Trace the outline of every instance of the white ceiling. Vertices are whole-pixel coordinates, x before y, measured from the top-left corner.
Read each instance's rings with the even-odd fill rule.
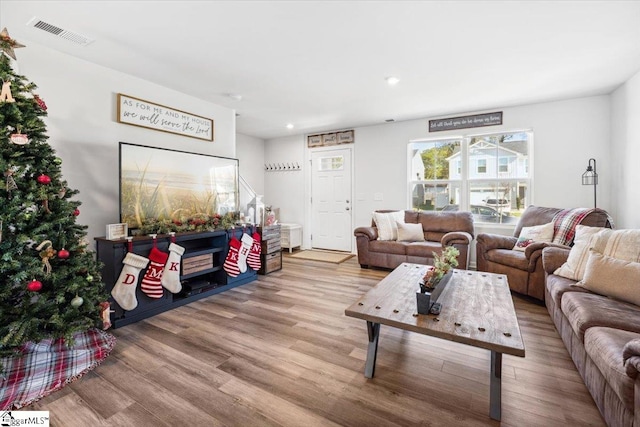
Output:
[[[457,114],[553,100],[609,93],[640,69],[640,2],[636,1],[180,1],[34,1],[0,0],[0,27],[8,27],[11,36],[24,44],[35,42],[69,54],[238,111],[237,132],[267,139],[286,135],[319,132],[380,123],[387,119],[403,120]],[[96,40],[84,48],[25,24],[33,17]],[[394,88],[386,85],[385,80],[390,75],[402,79]],[[242,94],[241,101],[231,99],[228,94]],[[287,122],[296,126],[291,131],[285,128]]]

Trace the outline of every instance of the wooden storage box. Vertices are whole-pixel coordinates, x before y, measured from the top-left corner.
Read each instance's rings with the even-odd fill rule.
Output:
[[[187,257],[182,259],[182,274],[183,276],[195,273],[213,268],[213,253],[206,253],[208,254],[196,255],[198,256]]]
[[[273,253],[264,255],[263,262],[261,267],[259,271],[260,274],[266,274],[282,269],[282,253],[279,251]]]
[[[281,244],[280,239],[271,239],[269,240],[262,240],[261,244],[262,252],[265,253],[270,253],[281,250]]]

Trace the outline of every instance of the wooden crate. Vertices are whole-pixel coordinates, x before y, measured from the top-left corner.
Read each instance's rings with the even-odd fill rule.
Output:
[[[272,253],[264,255],[263,258],[261,267],[259,271],[260,274],[266,274],[282,269],[282,255],[281,251]]]
[[[268,240],[264,240],[261,242],[262,252],[268,254],[277,251],[281,250],[281,242],[279,236],[276,240],[276,238],[272,238]]]
[[[182,275],[187,275],[213,268],[213,253],[204,254],[191,257],[187,257],[182,259]]]

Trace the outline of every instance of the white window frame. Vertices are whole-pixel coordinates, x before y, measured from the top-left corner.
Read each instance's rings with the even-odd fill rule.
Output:
[[[430,138],[411,140],[407,144],[409,154],[412,150],[412,144],[451,141],[461,141],[460,153],[462,158],[457,162],[461,171],[459,180],[418,180],[414,177],[408,176],[407,209],[413,209],[412,190],[416,184],[432,185],[437,184],[459,184],[461,193],[459,202],[460,210],[470,211],[471,207],[470,198],[470,188],[472,183],[478,181],[521,181],[527,181],[527,204],[534,204],[534,187],[533,164],[534,137],[532,129],[522,130],[505,130],[483,133],[474,133],[452,136],[444,136],[440,138]],[[477,172],[478,164],[470,165],[469,156],[469,148],[471,140],[475,138],[494,135],[513,134],[526,133],[528,142],[527,161],[524,168],[529,178],[501,178],[499,170],[499,160],[496,161],[496,177],[470,178],[470,170],[473,166],[478,174],[488,174],[488,164],[484,158],[486,172]],[[481,222],[478,224],[485,224],[500,227],[513,227],[515,224],[498,224]],[[408,169],[410,169],[410,154],[408,156]],[[509,168],[509,162],[506,167]]]

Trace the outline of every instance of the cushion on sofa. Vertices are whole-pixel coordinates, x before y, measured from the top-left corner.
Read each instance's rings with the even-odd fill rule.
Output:
[[[571,292],[567,292],[562,295],[560,307],[567,319],[577,337],[584,343],[584,334],[586,330],[592,327],[609,327],[633,332],[640,333],[640,307],[625,302],[617,301],[607,297],[593,293]]]
[[[373,219],[376,225],[378,232],[378,240],[389,241],[397,240],[397,222],[404,222],[404,211],[394,211],[392,212],[373,212]]]
[[[568,292],[575,292],[590,293],[587,289],[581,286],[578,286],[576,281],[557,275],[549,275],[546,279],[546,286],[549,294],[555,305],[559,307],[562,299],[562,295]]]
[[[640,306],[640,263],[620,260],[604,255],[592,250],[586,265],[584,277],[578,284],[593,292],[614,298]]]
[[[433,252],[440,253],[442,250],[442,245],[438,242],[424,241],[426,242],[420,242],[408,243],[406,246],[406,252],[407,256],[416,257],[423,257],[431,259],[433,258]]]
[[[405,242],[416,242],[425,241],[423,229],[422,224],[416,223],[411,223],[397,222],[397,240]]]
[[[596,238],[596,234],[605,229],[600,227],[593,227],[578,225],[575,232],[574,244],[571,248],[567,261],[559,268],[555,270],[554,274],[577,281],[582,280],[587,261],[589,257],[589,250],[593,245]]]
[[[369,242],[369,252],[387,253],[391,254],[404,255],[406,254],[406,249],[407,243],[392,241],[376,240]]]
[[[528,270],[529,265],[529,261],[526,257],[524,252],[511,250],[512,249],[494,249],[485,253],[485,258],[489,261],[526,271]]]
[[[633,410],[634,404],[634,380],[627,375],[623,362],[623,349],[628,342],[640,337],[639,333],[604,327],[592,327],[585,332],[584,339],[584,345],[586,352],[610,386],[622,401],[626,408]]]
[[[597,236],[593,244],[593,249],[598,252],[611,257],[626,261],[640,262],[640,229],[627,229],[617,230],[603,229]]]
[[[545,224],[528,227],[523,227],[520,232],[518,239],[512,250],[519,251],[525,251],[526,247],[535,242],[551,243],[553,238],[554,226],[553,221]]]

